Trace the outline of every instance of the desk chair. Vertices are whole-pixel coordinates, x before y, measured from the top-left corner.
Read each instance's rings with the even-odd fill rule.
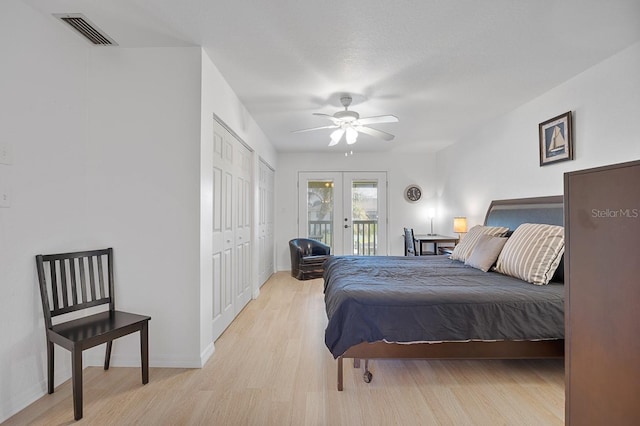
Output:
[[[416,252],[415,241],[414,235],[413,228],[404,228],[404,240],[405,256],[417,256]]]

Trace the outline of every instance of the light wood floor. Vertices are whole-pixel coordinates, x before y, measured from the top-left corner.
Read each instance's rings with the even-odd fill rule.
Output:
[[[151,368],[149,385],[141,386],[139,369],[113,368],[106,372],[95,366],[84,371],[84,418],[79,422],[87,424],[218,425],[560,425],[564,418],[564,373],[562,360],[522,361],[428,361],[424,360],[406,361],[380,360],[372,362],[373,381],[369,384],[363,383],[361,370],[345,368],[345,391],[336,391],[336,364],[323,342],[326,321],[321,280],[298,281],[283,272],[275,275],[262,287],[260,297],[250,303],[216,343],[214,354],[203,369]],[[46,395],[8,420],[7,425],[39,424],[46,425],[73,424],[71,389],[68,380],[51,395]]]

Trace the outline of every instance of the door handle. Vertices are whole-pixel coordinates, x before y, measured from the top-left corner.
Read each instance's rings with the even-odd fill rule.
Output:
[[[345,224],[344,227],[345,229],[351,227],[349,225]]]

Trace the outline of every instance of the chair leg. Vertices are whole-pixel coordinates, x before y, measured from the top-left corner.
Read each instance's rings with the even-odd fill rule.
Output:
[[[149,380],[148,363],[148,321],[145,321],[142,325],[140,332],[141,356],[142,382],[143,384],[147,384]]]
[[[72,351],[72,384],[73,392],[74,414],[75,420],[80,420],[83,416],[83,396],[82,359],[82,349],[76,345]]]
[[[106,345],[105,359],[104,366],[104,370],[108,370],[110,365],[110,361],[112,346],[113,341],[108,341]]]
[[[47,341],[47,367],[48,389],[48,393],[50,394],[54,393],[54,343],[50,341]]]

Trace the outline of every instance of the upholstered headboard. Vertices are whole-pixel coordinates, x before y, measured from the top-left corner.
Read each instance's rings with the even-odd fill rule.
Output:
[[[546,197],[539,197],[518,199],[496,200],[492,201],[488,209],[485,219],[485,225],[490,226],[504,226],[509,227],[508,237],[521,223],[538,223],[564,226],[563,200],[563,196],[548,196]],[[562,259],[551,281],[564,282],[564,259]]]
[[[485,225],[492,226],[507,226],[512,233],[521,223],[539,223],[563,226],[564,217],[563,210],[563,196],[549,196],[547,197],[541,197],[501,200],[496,200],[492,201],[488,209],[485,219]]]

